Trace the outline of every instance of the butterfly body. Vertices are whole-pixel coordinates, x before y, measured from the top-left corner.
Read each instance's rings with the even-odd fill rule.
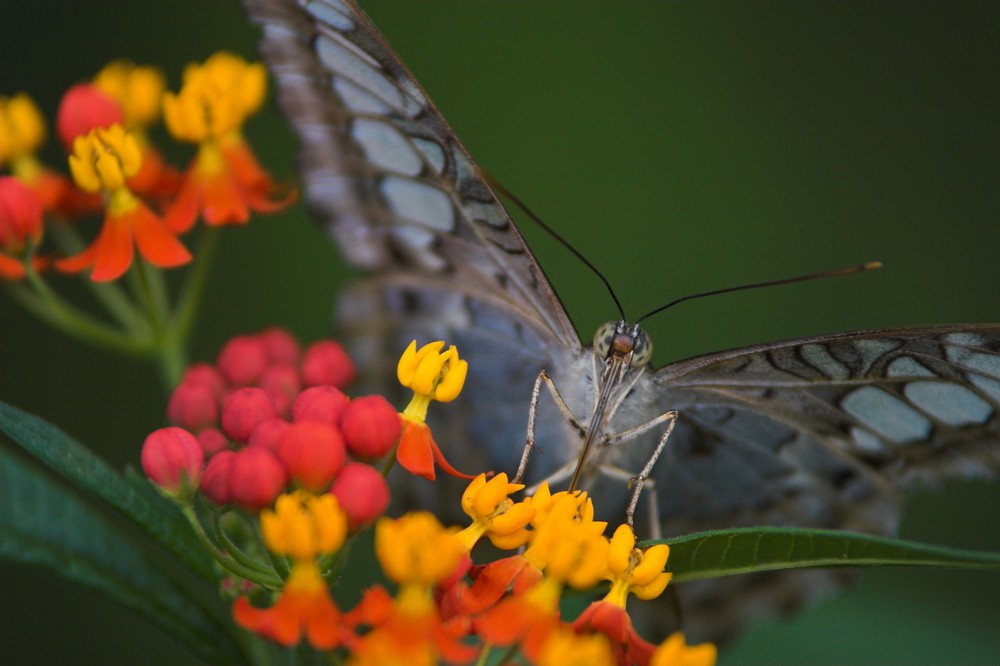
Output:
[[[599,463],[636,473],[643,467],[665,431],[656,426],[630,441],[606,445],[614,436],[675,410],[677,421],[654,471],[663,534],[670,535],[705,529],[764,524],[850,529],[875,534],[893,534],[900,520],[903,493],[919,485],[938,485],[952,478],[995,477],[1000,469],[1000,325],[940,326],[864,331],[757,345],[702,356],[661,367],[606,365],[608,357],[584,346],[542,268],[493,191],[437,110],[374,26],[354,4],[345,0],[245,0],[249,13],[264,27],[263,51],[277,78],[283,107],[301,138],[301,169],[309,202],[350,263],[374,274],[342,292],[336,316],[359,365],[391,384],[393,361],[410,340],[444,339],[457,345],[470,363],[466,388],[455,405],[432,414],[431,425],[448,458],[464,471],[516,470],[528,428],[529,403],[539,372],[546,371],[578,424],[573,428],[548,395],[540,395],[528,483],[539,481],[575,462],[589,440],[594,453],[580,473],[602,511],[620,518],[629,495],[623,482],[593,473]],[[695,640],[729,635],[753,617],[791,610],[843,582],[842,571],[797,571],[678,587],[688,634]],[[455,489],[418,480],[394,489],[399,499],[442,505]]]

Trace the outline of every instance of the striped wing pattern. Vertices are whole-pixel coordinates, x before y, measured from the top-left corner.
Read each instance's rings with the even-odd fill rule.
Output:
[[[489,185],[480,177],[472,160],[426,95],[369,20],[354,4],[332,0],[305,0],[285,2],[246,0],[247,11],[263,26],[262,51],[277,78],[282,108],[293,121],[301,141],[300,168],[307,185],[307,200],[353,265],[373,271],[417,274],[450,288],[458,285],[479,298],[500,304],[562,344],[580,346],[575,330],[532,254]]]
[[[278,82],[281,105],[301,138],[301,167],[310,204],[351,263],[375,274],[342,294],[337,318],[355,341],[354,351],[362,367],[391,362],[409,338],[456,341],[472,359],[469,378],[452,422],[433,424],[449,458],[469,468],[514,469],[523,442],[528,396],[536,373],[547,368],[583,421],[593,386],[590,358],[535,258],[493,192],[436,109],[369,19],[349,0],[243,0],[250,16],[264,28],[261,48]],[[960,477],[994,477],[1000,469],[1000,324],[866,331],[754,346],[690,359],[642,375],[612,425],[621,431],[673,408],[680,412],[679,423],[654,473],[666,535],[719,527],[764,524],[847,528],[877,534],[894,534],[901,515],[901,491]],[[684,629],[692,640],[724,638],[754,618],[790,611],[850,579],[848,572],[812,570],[734,577],[676,587],[684,610]],[[580,446],[549,406],[540,414],[542,450],[533,462],[536,480],[572,457]],[[626,470],[638,470],[655,444],[656,432],[614,451],[607,459]],[[607,502],[625,501],[622,489],[607,492]]]

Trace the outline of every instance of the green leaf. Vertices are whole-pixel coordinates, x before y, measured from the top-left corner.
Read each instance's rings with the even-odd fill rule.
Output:
[[[667,567],[676,583],[731,575],[783,569],[829,567],[917,566],[974,569],[1000,570],[1000,554],[956,549],[884,537],[879,537],[836,530],[767,527],[755,527],[703,532],[665,540],[671,549]]]
[[[0,449],[0,556],[22,563],[43,567],[66,579],[96,590],[134,611],[187,646],[199,656],[216,663],[244,663],[246,659],[232,637],[235,633],[227,609],[210,585],[183,569],[171,555],[152,547],[152,542],[135,529],[96,506],[81,492],[65,484],[42,468]]]
[[[0,433],[5,434],[28,454],[42,463],[58,475],[80,488],[93,493],[105,501],[156,541],[170,550],[191,569],[207,580],[215,581],[210,560],[196,539],[190,527],[177,508],[155,491],[147,481],[134,478],[125,478],[91,451],[74,440],[56,426],[0,401]]]

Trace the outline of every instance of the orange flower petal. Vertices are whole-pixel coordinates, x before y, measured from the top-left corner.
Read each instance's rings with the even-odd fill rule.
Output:
[[[0,255],[0,278],[11,280],[15,280],[24,279],[26,272],[21,262],[15,259],[6,256]]]
[[[141,256],[150,263],[156,266],[165,268],[178,266],[191,261],[192,257],[190,253],[160,219],[144,206],[140,206],[128,216]]]
[[[124,274],[131,264],[134,255],[132,230],[126,219],[116,218],[107,215],[100,233],[93,244],[94,250],[94,256],[93,269],[90,276],[93,281],[98,282],[114,280]]]
[[[417,423],[404,419],[402,432],[396,454],[397,461],[409,472],[433,481],[435,479],[434,456],[431,444],[432,440],[429,427],[421,423]]]

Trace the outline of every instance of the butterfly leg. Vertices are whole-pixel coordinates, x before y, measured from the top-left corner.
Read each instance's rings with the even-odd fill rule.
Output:
[[[629,526],[633,526],[633,518],[643,486],[646,486],[648,491],[651,531],[652,538],[659,538],[660,523],[658,513],[658,504],[654,479],[650,479],[650,475],[656,462],[663,451],[677,421],[678,413],[672,410],[664,413],[642,424],[607,438],[605,443],[609,446],[633,439],[661,424],[667,423],[667,427],[659,439],[657,445],[639,474],[628,477],[628,483],[634,487],[626,512],[626,519]],[[605,472],[612,476],[618,476],[611,470]]]
[[[547,371],[543,369],[536,378],[532,392],[528,416],[528,421],[525,446],[522,455],[513,483],[519,483],[524,476],[531,451],[535,446],[535,433],[537,413],[541,392],[541,386],[546,386],[556,405],[567,422],[583,437],[586,432],[567,405],[552,380]]]

